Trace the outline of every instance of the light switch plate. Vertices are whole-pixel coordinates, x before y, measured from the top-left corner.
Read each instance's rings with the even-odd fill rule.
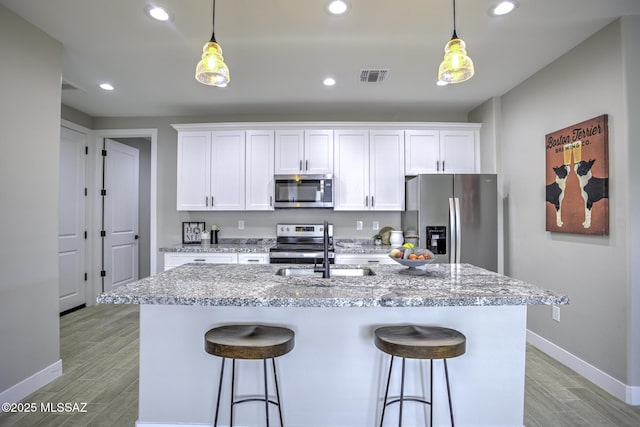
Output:
[[[558,322],[560,322],[560,307],[558,306],[553,305],[552,308],[552,319]]]
[[[245,221],[243,220],[239,220],[238,223],[238,229],[243,230],[245,227]]]
[[[376,231],[380,229],[379,221],[373,221],[372,226],[373,231]]]
[[[359,220],[356,223],[356,230],[362,230],[363,228],[363,221]]]

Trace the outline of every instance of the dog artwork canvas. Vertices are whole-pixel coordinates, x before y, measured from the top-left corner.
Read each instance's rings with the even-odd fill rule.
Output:
[[[546,167],[546,231],[598,235],[609,235],[609,194],[608,159],[608,116],[605,114],[575,125],[545,135]]]

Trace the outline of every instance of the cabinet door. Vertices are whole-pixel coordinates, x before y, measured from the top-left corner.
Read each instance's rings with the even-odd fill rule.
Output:
[[[474,131],[457,130],[440,130],[441,154],[442,168],[445,173],[476,173],[476,144]]]
[[[274,210],[273,203],[273,198],[274,184],[273,180],[274,174],[274,131],[246,131],[246,187],[245,210]]]
[[[275,133],[275,174],[297,174],[303,172],[304,148],[304,131],[300,130],[277,130]]]
[[[211,132],[180,132],[178,136],[177,169],[177,210],[194,211],[205,210],[209,209],[209,198],[211,191],[210,171],[211,147]]]
[[[370,209],[380,211],[404,211],[404,165],[405,161],[404,150],[404,130],[392,130],[390,131],[370,131],[369,159],[370,167]]]
[[[334,210],[368,210],[370,205],[369,188],[369,138],[368,131],[352,130],[335,130],[334,135],[334,206]]]
[[[210,204],[214,210],[244,210],[245,202],[245,131],[216,131],[212,133],[211,154],[211,179],[212,185]]]
[[[333,130],[307,130],[305,133],[305,155],[303,167],[303,172],[307,174],[332,174],[334,169],[333,165],[334,159],[334,151]]]
[[[436,130],[405,130],[405,175],[414,175],[426,173],[435,173],[439,172],[440,149],[440,132]]]

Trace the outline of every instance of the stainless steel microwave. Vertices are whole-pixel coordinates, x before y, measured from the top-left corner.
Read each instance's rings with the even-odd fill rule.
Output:
[[[331,208],[334,206],[333,199],[333,179],[331,174],[326,174],[322,175],[274,175],[274,208]]]

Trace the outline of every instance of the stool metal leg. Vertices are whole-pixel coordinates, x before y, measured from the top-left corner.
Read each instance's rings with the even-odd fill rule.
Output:
[[[231,389],[231,393],[230,414],[230,427],[233,427],[233,419],[234,403],[234,399],[235,377],[235,364],[236,360],[232,358],[232,374]]]
[[[448,400],[449,408],[450,412],[451,426],[454,427],[454,420],[452,408],[452,403],[450,389],[449,379],[448,374],[447,359],[443,359],[444,363],[445,372],[445,376],[447,389]]]
[[[433,359],[430,359],[430,391],[429,398],[430,402],[429,407],[430,417],[430,421],[429,426],[432,427],[433,425]]]
[[[277,403],[279,413],[280,423],[280,427],[284,427],[283,418],[281,407],[281,402],[279,392],[279,388],[278,383],[276,366],[275,362],[275,358],[272,358],[272,363],[274,380],[276,393]]]
[[[269,401],[268,394],[267,373],[267,364],[266,359],[263,359],[263,367],[264,389],[264,394],[266,421],[266,426],[268,427],[270,426],[269,419]]]
[[[394,357],[392,354],[389,369],[387,382],[383,404],[383,406],[380,423],[380,427],[384,426],[383,425],[384,417],[387,404],[388,395],[390,383],[390,381],[393,365]]]
[[[404,357],[402,358],[401,381],[400,403],[399,416],[399,422],[398,426],[401,427],[402,425],[403,406],[404,400],[404,392],[405,370],[405,363],[406,359]]]
[[[220,373],[220,378],[219,382],[217,399],[215,415],[214,422],[214,427],[218,427],[217,426],[219,411],[221,396],[222,382],[223,384],[224,368],[226,359],[222,358],[221,368]]]

